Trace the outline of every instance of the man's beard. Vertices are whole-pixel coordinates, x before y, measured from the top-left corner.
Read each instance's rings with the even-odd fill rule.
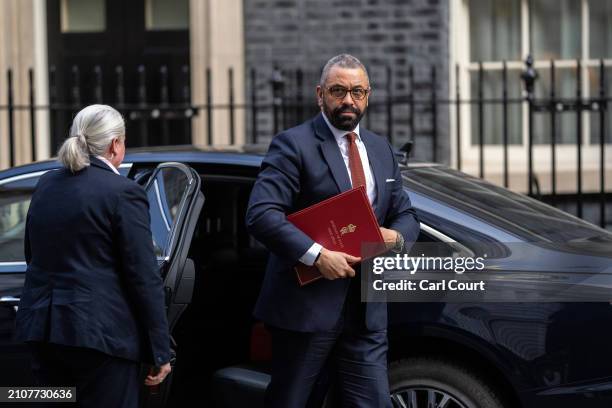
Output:
[[[333,126],[341,130],[350,131],[354,130],[366,111],[361,111],[357,108],[344,105],[341,105],[332,111],[324,104],[324,111],[330,122]],[[354,117],[340,115],[345,112],[351,112],[356,113]]]

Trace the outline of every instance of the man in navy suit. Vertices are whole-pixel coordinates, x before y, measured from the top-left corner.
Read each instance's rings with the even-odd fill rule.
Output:
[[[276,135],[270,146],[251,194],[246,220],[250,233],[271,251],[265,277],[254,314],[271,329],[273,353],[271,382],[266,393],[266,406],[288,408],[306,406],[317,381],[328,361],[333,365],[344,407],[391,407],[387,375],[387,303],[364,303],[360,301],[359,268],[351,265],[361,260],[348,254],[329,250],[316,243],[287,220],[286,215],[307,207],[351,188],[364,185],[388,248],[400,252],[406,243],[415,242],[419,231],[419,225],[407,194],[403,189],[400,171],[392,148],[387,140],[361,127],[360,121],[366,110],[371,89],[366,69],[357,58],[344,53],[329,60],[323,69],[317,95],[321,113],[305,123]],[[324,278],[302,287],[298,284],[293,267],[298,262],[316,266]]]
[[[153,250],[148,201],[143,187],[117,172],[125,152],[125,127],[121,115],[111,107],[103,105],[90,105],[75,116],[71,131],[72,137],[67,139],[58,155],[65,168],[46,173],[39,181],[28,211],[25,240],[26,278],[17,316],[17,338],[30,343],[33,353],[33,372],[41,386],[76,386],[77,407],[137,408],[140,388],[139,379],[140,361],[153,366],[144,383],[158,385],[170,371],[170,340],[164,305],[163,285]]]

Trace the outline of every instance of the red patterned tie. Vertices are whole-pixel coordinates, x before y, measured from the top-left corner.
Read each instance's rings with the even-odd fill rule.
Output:
[[[349,143],[348,145],[349,167],[351,175],[352,187],[355,188],[359,186],[366,186],[366,180],[364,171],[358,148],[355,141],[357,137],[356,133],[350,132],[345,135]]]

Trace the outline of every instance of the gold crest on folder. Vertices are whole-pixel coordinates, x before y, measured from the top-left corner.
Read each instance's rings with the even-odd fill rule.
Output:
[[[345,226],[340,229],[341,235],[354,232],[356,230],[357,226],[353,224],[348,224],[350,225]]]

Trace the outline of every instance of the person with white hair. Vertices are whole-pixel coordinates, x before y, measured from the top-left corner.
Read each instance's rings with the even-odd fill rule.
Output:
[[[27,216],[24,247],[27,266],[24,287],[17,315],[17,338],[31,345],[33,374],[40,386],[76,386],[77,407],[139,407],[140,363],[148,363],[151,367],[145,381],[147,385],[159,385],[170,372],[170,339],[164,304],[163,283],[157,267],[153,248],[147,197],[143,188],[128,178],[120,176],[118,170],[125,153],[125,123],[119,112],[107,105],[93,105],[83,108],[74,118],[69,137],[60,148],[58,156],[64,168],[42,175],[33,195]]]

